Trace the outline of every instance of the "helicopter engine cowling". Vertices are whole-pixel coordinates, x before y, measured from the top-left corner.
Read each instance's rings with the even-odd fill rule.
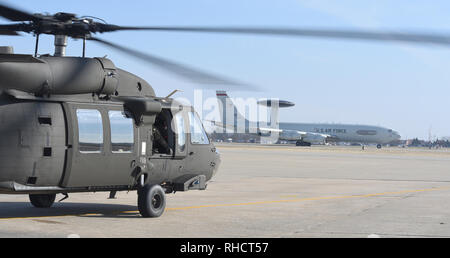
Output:
[[[118,85],[118,78],[116,68],[110,60],[103,58],[58,57],[46,56],[36,58],[26,55],[0,55],[0,89],[12,89],[40,95],[49,95],[53,94],[64,95],[93,93],[110,95],[116,92]]]

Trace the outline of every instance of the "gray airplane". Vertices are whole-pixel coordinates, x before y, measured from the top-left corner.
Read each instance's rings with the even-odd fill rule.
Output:
[[[215,126],[227,128],[235,128],[238,121],[244,121],[240,124],[245,125],[245,132],[254,132],[262,136],[267,136],[276,133],[278,140],[295,141],[297,146],[309,146],[313,143],[338,142],[343,142],[367,144],[376,144],[379,149],[383,144],[387,144],[401,138],[398,132],[384,127],[367,125],[343,124],[315,123],[279,123],[277,127],[267,126],[249,121],[241,115],[232,100],[230,99],[225,91],[216,91],[219,104],[219,111],[222,116],[222,120],[226,123],[214,121]],[[280,107],[294,106],[291,102],[280,100]],[[264,105],[271,106],[269,101],[259,101],[258,104],[269,103]],[[234,112],[232,116],[227,116],[227,112]],[[235,121],[229,122],[231,120]],[[255,126],[250,125],[255,124]]]

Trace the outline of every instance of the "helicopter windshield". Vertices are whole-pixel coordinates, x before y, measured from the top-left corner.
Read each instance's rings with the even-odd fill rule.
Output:
[[[189,114],[190,125],[191,143],[194,144],[210,144],[209,139],[205,131],[202,123],[197,114],[197,113],[191,111]]]

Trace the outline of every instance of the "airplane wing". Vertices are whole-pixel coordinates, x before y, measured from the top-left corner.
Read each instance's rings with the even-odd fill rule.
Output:
[[[308,142],[321,143],[331,141],[337,138],[333,135],[320,133],[303,131],[293,130],[286,130],[274,128],[266,127],[251,127],[249,131],[261,136],[269,136],[274,134],[278,134],[278,138],[281,140],[294,141],[303,141]],[[206,122],[210,122],[212,125],[232,131],[234,131],[237,127],[234,125],[228,124],[224,124],[217,121],[205,120]]]
[[[249,126],[245,128],[238,128],[241,129],[246,129],[242,131],[249,133],[250,132],[255,132],[249,134],[253,134],[259,134],[257,135],[276,133],[282,132],[283,130],[272,128],[265,128]],[[237,126],[235,125],[229,124],[225,124],[221,122],[209,120],[203,120],[204,122],[208,122],[212,125],[218,127],[228,130],[233,131],[239,131]]]
[[[278,129],[279,137],[279,139],[283,140],[292,141],[301,141],[313,143],[322,143],[326,142],[330,139],[334,137],[328,134],[304,131],[292,130],[286,130]],[[261,130],[266,130],[266,128],[265,128]]]
[[[234,131],[237,127],[234,125],[228,124],[224,124],[221,122],[209,120],[202,120],[205,122],[209,122],[211,125],[222,128],[232,131]]]

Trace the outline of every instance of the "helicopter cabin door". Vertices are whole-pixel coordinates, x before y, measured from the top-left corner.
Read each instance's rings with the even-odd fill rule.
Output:
[[[211,171],[211,167],[216,165],[213,162],[215,154],[215,147],[212,145],[210,140],[197,113],[193,109],[188,112],[187,117],[188,117],[189,137],[190,144],[188,146],[185,173],[194,174],[200,174],[207,175]]]
[[[123,106],[116,105],[81,104],[69,103],[64,105],[67,118],[69,135],[68,142],[68,155],[66,169],[62,186],[65,187],[100,187],[123,186],[131,185],[133,182],[132,172],[136,163],[137,151],[138,146],[134,145],[137,140],[137,129],[134,124],[133,119],[124,112]]]

